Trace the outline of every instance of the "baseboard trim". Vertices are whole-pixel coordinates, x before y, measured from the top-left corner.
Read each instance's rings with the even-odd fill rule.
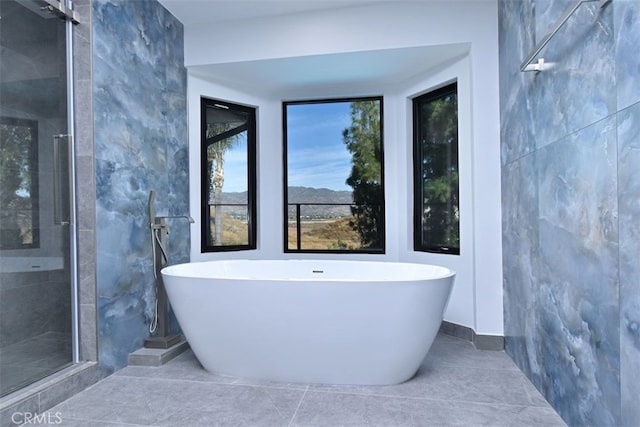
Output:
[[[482,350],[500,351],[504,350],[504,337],[502,336],[486,335],[476,334],[472,328],[445,321],[442,321],[440,328],[441,333],[470,341],[477,349]]]

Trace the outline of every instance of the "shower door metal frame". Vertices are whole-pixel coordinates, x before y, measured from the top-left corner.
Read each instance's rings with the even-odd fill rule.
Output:
[[[72,0],[62,0],[60,12],[64,15],[66,28],[66,53],[67,99],[67,133],[69,141],[69,200],[70,277],[71,295],[72,364],[80,362],[79,300],[78,279],[77,229],[76,214],[76,191],[75,140],[74,78],[73,45],[73,25],[79,23],[75,18]]]

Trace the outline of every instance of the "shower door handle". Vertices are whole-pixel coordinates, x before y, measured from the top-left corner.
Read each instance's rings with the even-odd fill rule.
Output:
[[[53,196],[54,224],[59,225],[70,225],[72,221],[71,215],[73,211],[71,207],[72,195],[72,170],[73,141],[71,135],[63,134],[53,135]]]

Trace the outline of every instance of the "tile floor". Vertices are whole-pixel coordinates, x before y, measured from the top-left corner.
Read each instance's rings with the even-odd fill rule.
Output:
[[[446,426],[565,426],[563,422],[504,352],[476,350],[468,341],[440,334],[416,376],[405,383],[389,386],[333,386],[269,383],[209,374],[203,370],[190,349],[162,367],[129,366],[48,411],[61,426],[96,427],[123,426],[207,426]]]

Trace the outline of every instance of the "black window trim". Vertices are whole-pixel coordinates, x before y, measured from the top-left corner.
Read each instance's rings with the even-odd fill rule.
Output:
[[[386,252],[386,214],[384,160],[384,100],[382,95],[376,95],[372,96],[363,96],[309,99],[286,101],[282,101],[283,167],[283,247],[284,253],[334,254],[361,254],[384,255]],[[286,111],[288,105],[305,104],[333,103],[338,102],[352,102],[365,101],[367,100],[378,100],[380,104],[380,125],[381,163],[380,167],[382,192],[380,204],[382,212],[381,231],[381,240],[382,248],[379,250],[353,250],[337,249],[333,250],[329,249],[324,250],[320,249],[288,249],[288,193],[287,122],[287,115]]]
[[[200,168],[201,182],[201,253],[253,250],[257,249],[257,129],[256,131],[257,108],[212,98],[201,96],[201,137],[200,144],[201,164]],[[248,113],[247,134],[247,166],[248,216],[247,220],[248,230],[248,243],[244,245],[224,245],[216,246],[208,245],[207,227],[205,223],[208,216],[207,189],[209,184],[206,171],[207,167],[207,157],[206,130],[207,126],[206,111],[208,106],[215,106],[244,112]]]
[[[428,246],[423,244],[422,237],[422,211],[423,189],[421,173],[422,173],[422,147],[419,140],[419,133],[420,115],[417,106],[418,103],[437,99],[442,97],[447,94],[454,93],[458,96],[458,84],[456,80],[440,87],[429,91],[412,99],[413,127],[413,226],[414,251],[442,254],[460,255],[460,247],[439,246]],[[459,148],[459,139],[458,141],[458,150]]]

